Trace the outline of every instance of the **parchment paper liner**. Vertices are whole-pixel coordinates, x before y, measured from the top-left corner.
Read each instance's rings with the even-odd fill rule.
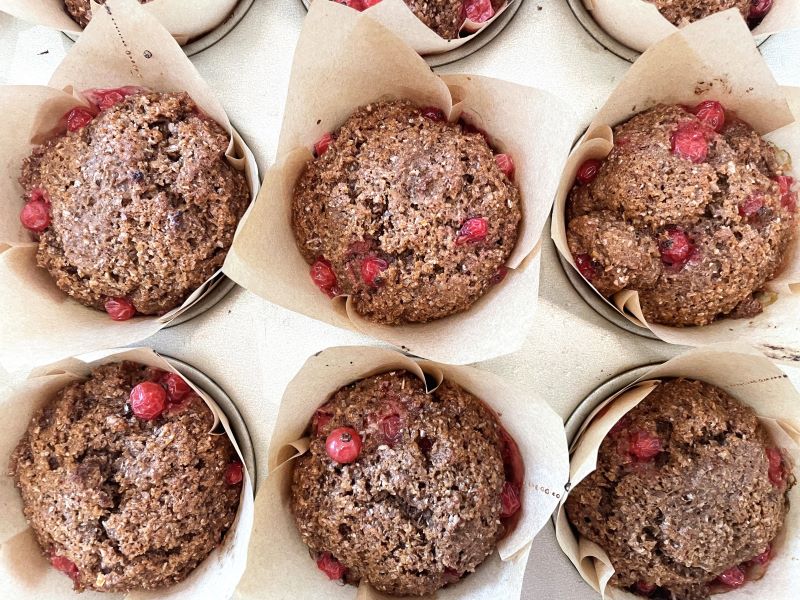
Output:
[[[646,397],[664,377],[683,377],[701,380],[721,388],[743,403],[753,408],[777,445],[787,451],[796,466],[800,463],[800,395],[783,372],[757,351],[742,344],[724,343],[691,350],[661,365],[652,368],[635,382],[599,405],[582,427],[572,444],[570,471],[570,490],[595,469],[600,443],[617,421]],[[800,572],[800,534],[800,486],[795,486],[789,493],[790,507],[783,530],[775,544],[774,556],[764,577],[757,581],[748,581],[744,587],[718,596],[727,600],[739,600],[745,598],[768,598],[772,600],[790,600],[796,591],[795,583]],[[563,494],[557,514],[556,533],[559,544],[587,583],[609,600],[636,600],[639,596],[607,584],[614,572],[607,555],[599,546],[582,537],[578,540],[567,519],[564,504],[567,494]],[[606,412],[597,416],[607,406]]]
[[[32,600],[78,597],[72,590],[72,580],[53,568],[43,555],[24,517],[20,495],[11,477],[5,474],[11,454],[27,428],[34,413],[61,389],[73,381],[84,379],[93,367],[128,360],[180,374],[166,360],[148,348],[106,350],[89,364],[73,357],[39,369],[20,385],[3,391],[0,401],[0,464],[4,470],[0,481],[0,504],[3,508],[0,524],[0,577],[5,597]],[[253,523],[253,490],[250,476],[245,464],[241,498],[237,517],[221,544],[182,582],[164,589],[133,592],[124,596],[120,594],[84,592],[79,598],[126,598],[130,600],[179,600],[186,597],[195,600],[217,600],[231,596],[246,566],[248,546]],[[244,465],[244,461],[226,417],[211,398],[186,378],[187,382],[215,414],[215,430],[220,423]]]
[[[306,18],[296,51],[275,166],[265,176],[263,191],[227,257],[223,271],[236,282],[273,303],[338,326],[366,333],[419,355],[449,363],[469,363],[511,352],[521,345],[532,323],[538,286],[540,236],[578,120],[560,108],[562,101],[541,91],[491,79],[466,75],[437,77],[413,50],[376,21],[344,6],[328,2],[314,2]],[[342,298],[331,301],[312,284],[309,268],[298,250],[291,227],[290,209],[294,183],[308,160],[314,143],[326,132],[337,128],[357,107],[386,97],[407,98],[423,106],[438,106],[454,121],[463,111],[475,125],[490,133],[497,148],[512,155],[516,165],[515,181],[522,193],[524,214],[518,242],[507,264],[512,269],[500,286],[496,286],[466,312],[428,323],[392,327],[373,324],[358,317]],[[331,18],[336,18],[337,27],[330,28]]]
[[[586,158],[604,158],[613,147],[612,130],[607,124],[616,124],[660,102],[694,105],[705,99],[716,99],[745,119],[761,134],[789,152],[796,160],[800,162],[800,123],[795,121],[786,98],[791,96],[800,116],[800,90],[779,87],[757,50],[743,21],[733,11],[726,11],[686,27],[652,47],[637,60],[597,114],[580,143],[571,153],[557,193],[550,233],[561,255],[575,267],[566,239],[565,205],[579,167]],[[796,242],[789,251],[790,257],[779,276],[766,285],[778,293],[778,300],[753,319],[722,319],[707,326],[682,328],[646,323],[638,302],[638,293],[629,289],[619,292],[611,302],[597,294],[634,324],[647,327],[661,339],[669,343],[695,346],[734,339],[800,353],[800,322],[796,316],[800,310],[800,245]]]
[[[567,478],[568,462],[562,421],[544,401],[514,389],[496,376],[467,367],[455,367],[415,360],[392,350],[369,347],[338,347],[325,350],[310,358],[288,385],[282,399],[268,454],[269,475],[256,498],[256,516],[248,566],[237,593],[239,599],[313,598],[369,600],[388,597],[367,586],[337,586],[319,571],[297,532],[288,504],[293,459],[308,450],[308,439],[303,437],[314,412],[338,389],[362,378],[397,369],[405,369],[425,380],[425,372],[436,386],[445,378],[478,396],[498,414],[503,425],[518,445],[525,467],[521,518],[510,534],[499,543],[497,552],[464,580],[437,593],[439,599],[463,598],[471,600],[519,597],[531,542],[555,509]]]
[[[184,45],[189,41],[216,28],[224,22],[234,9],[239,0],[153,0],[141,7],[152,15],[169,31],[179,44]],[[23,20],[73,34],[81,33],[82,29],[65,10],[64,0],[0,0],[0,10]],[[92,12],[93,16],[106,10],[92,0]]]
[[[655,5],[645,0],[583,0],[584,4],[598,24],[611,36],[632,49],[642,52],[655,43],[674,33],[678,28],[661,15]],[[755,37],[758,42],[763,41],[768,35],[800,27],[800,4],[795,0],[774,0],[773,7],[760,24],[751,31],[750,35]],[[737,9],[730,9],[739,19],[741,15]]]
[[[0,347],[0,363],[9,371],[43,364],[96,349],[127,345],[150,336],[194,304],[208,291],[209,283],[219,276],[219,271],[197,290],[179,307],[160,317],[138,317],[125,322],[114,322],[105,313],[81,305],[59,290],[47,271],[36,266],[36,246],[19,222],[19,212],[24,203],[22,189],[18,182],[22,160],[29,155],[34,143],[43,141],[70,108],[83,102],[72,90],[137,85],[160,91],[186,91],[208,116],[222,125],[233,137],[226,156],[233,166],[245,172],[253,199],[259,188],[258,169],[252,153],[232,128],[219,101],[169,34],[133,0],[108,0],[115,16],[113,21],[105,11],[99,12],[56,70],[48,86],[0,86],[0,105],[5,113],[0,125],[0,142],[3,148],[0,170],[0,277],[3,289],[0,299],[0,322],[3,332],[3,343]]]
[[[452,40],[448,40],[442,37],[427,26],[415,15],[403,0],[381,0],[378,4],[371,6],[362,12],[391,30],[421,55],[439,54],[457,48],[470,41],[499,17],[511,3],[523,0],[508,0],[495,14],[492,18],[483,23],[477,23],[468,19],[463,25],[461,31],[462,36]],[[328,25],[332,28],[338,27],[338,22],[334,20]],[[312,0],[312,4],[317,0]]]

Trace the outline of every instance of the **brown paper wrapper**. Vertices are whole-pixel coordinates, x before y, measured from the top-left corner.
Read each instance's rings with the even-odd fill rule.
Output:
[[[142,6],[143,10],[154,16],[172,35],[182,45],[193,39],[214,29],[223,23],[233,10],[239,0],[154,0]],[[73,34],[81,33],[82,29],[65,10],[64,0],[0,0],[0,10],[23,20]],[[104,12],[104,8],[92,1],[92,15]]]
[[[532,323],[539,276],[540,237],[577,122],[573,115],[559,107],[564,103],[545,92],[483,77],[464,75],[437,77],[413,50],[377,22],[347,7],[329,2],[315,2],[309,11],[297,46],[275,166],[267,173],[261,195],[226,260],[223,271],[241,285],[272,302],[319,320],[371,335],[413,353],[449,363],[469,363],[508,353],[521,346]],[[454,121],[463,113],[474,125],[488,132],[497,148],[512,155],[516,166],[516,181],[523,198],[523,216],[518,243],[507,264],[511,270],[504,281],[465,312],[429,323],[388,327],[361,320],[343,297],[331,301],[315,287],[308,274],[309,268],[295,245],[290,213],[294,184],[311,156],[312,145],[325,133],[336,128],[359,106],[387,97],[406,98],[422,106],[437,106]],[[336,19],[337,27],[330,28],[331,19]]]
[[[632,49],[643,52],[652,45],[674,33],[679,29],[662,16],[654,4],[645,0],[583,0],[584,4],[598,24],[611,36]],[[795,0],[774,0],[773,7],[764,19],[751,33],[759,43],[769,35],[800,27],[800,4]],[[738,18],[742,17],[736,8],[728,11]]]
[[[570,467],[570,490],[595,469],[600,444],[611,429],[625,414],[636,406],[665,378],[682,377],[701,380],[721,388],[743,403],[753,408],[777,445],[787,451],[795,466],[800,464],[800,395],[783,372],[760,353],[742,344],[726,343],[691,350],[650,370],[635,382],[600,405],[587,420],[573,442]],[[772,600],[790,600],[796,593],[795,583],[800,573],[800,486],[794,486],[789,493],[790,509],[782,532],[774,545],[775,552],[765,576],[758,581],[749,581],[741,588],[723,594],[726,600],[740,600],[746,598],[768,598]],[[614,572],[608,556],[599,546],[575,534],[568,521],[564,508],[565,494],[557,512],[556,533],[559,544],[587,583],[609,600],[637,600],[634,594],[607,584]],[[606,412],[598,416],[601,409],[606,407]]]
[[[24,517],[20,495],[11,477],[0,477],[0,504],[4,509],[0,523],[0,577],[6,597],[41,600],[74,596],[71,580],[50,566],[37,543]],[[39,369],[20,385],[2,392],[0,399],[0,463],[5,467],[35,412],[52,398],[58,391],[72,382],[85,378],[92,369],[100,365],[128,360],[179,374],[166,360],[148,348],[103,351],[90,363],[73,358]],[[129,600],[179,600],[186,597],[195,600],[217,600],[231,597],[246,567],[248,547],[253,523],[253,489],[251,477],[245,465],[241,497],[237,517],[221,544],[182,582],[164,589],[132,592],[126,595],[88,592],[81,593],[81,598],[125,598]],[[215,426],[221,424],[244,465],[244,461],[227,419],[215,402],[186,378],[187,382],[215,414]]]
[[[448,40],[440,36],[423,23],[411,10],[403,0],[381,0],[378,4],[372,6],[362,12],[391,30],[421,55],[439,54],[457,48],[470,41],[500,16],[512,2],[522,0],[509,0],[500,7],[492,18],[483,23],[477,23],[467,19],[462,26],[460,35],[457,39]],[[331,27],[337,27],[338,23],[333,21]]]
[[[59,290],[47,271],[36,266],[36,244],[19,222],[19,212],[24,203],[22,189],[18,182],[22,162],[35,145],[45,140],[69,109],[84,102],[77,90],[135,85],[159,91],[186,91],[204,112],[228,130],[232,136],[227,158],[234,167],[245,172],[252,198],[256,197],[259,187],[258,169],[252,153],[232,127],[219,101],[169,34],[133,0],[108,0],[112,12],[100,11],[57,69],[48,86],[0,86],[0,104],[6,117],[0,123],[0,143],[4,149],[0,168],[0,278],[4,289],[0,299],[0,317],[4,338],[0,351],[0,364],[10,371],[50,362],[99,348],[129,345],[150,336],[201,299],[219,279],[219,271],[178,307],[161,317],[139,317],[123,322],[112,321],[105,313],[81,305]]]
[[[706,99],[716,99],[750,123],[763,136],[788,151],[795,159],[800,160],[800,124],[793,116],[789,98],[800,116],[800,90],[779,87],[757,50],[743,21],[734,12],[726,11],[687,26],[649,49],[635,63],[598,113],[569,159],[557,193],[551,226],[551,235],[561,255],[575,267],[566,239],[565,206],[579,166],[588,158],[605,158],[614,145],[611,127],[658,103],[696,104]],[[778,300],[753,319],[722,319],[707,326],[679,328],[647,323],[641,311],[636,290],[622,290],[607,302],[633,323],[648,328],[662,340],[675,344],[696,346],[736,339],[790,356],[800,354],[800,323],[796,317],[800,308],[800,244],[794,243],[785,266],[777,278],[767,283],[767,287],[778,294]]]
[[[415,360],[391,350],[365,347],[340,347],[325,350],[310,358],[287,387],[280,406],[268,455],[269,475],[256,500],[256,520],[247,572],[238,589],[238,596],[241,600],[272,598],[317,598],[373,600],[387,598],[368,586],[338,586],[319,571],[297,532],[289,506],[292,462],[309,448],[305,431],[315,412],[338,389],[364,377],[399,369],[408,370],[424,381],[426,372],[437,384],[445,379],[459,385],[480,398],[497,413],[504,427],[518,445],[525,468],[520,520],[510,534],[499,543],[497,552],[460,583],[438,591],[435,597],[444,600],[453,599],[484,600],[519,597],[531,542],[550,517],[563,491],[568,469],[563,422],[545,402],[516,390],[494,375],[466,367],[455,367]]]

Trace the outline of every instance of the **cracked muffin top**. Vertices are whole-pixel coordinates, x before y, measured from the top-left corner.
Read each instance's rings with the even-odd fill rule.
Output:
[[[64,0],[65,7],[69,15],[84,29],[90,21],[92,16],[91,9],[91,0]],[[151,0],[138,0],[140,4],[144,4],[153,1]],[[96,0],[97,3],[104,4],[105,0]]]
[[[719,12],[734,8],[738,9],[752,27],[758,24],[771,9],[773,4],[773,0],[647,0],[653,3],[662,15],[674,25],[679,27]]]
[[[426,26],[445,39],[457,39],[466,18],[478,23],[482,23],[491,19],[500,8],[505,4],[507,0],[404,0],[410,9]],[[362,11],[378,3],[382,0],[333,0],[360,11]]]
[[[86,380],[69,384],[35,414],[11,458],[10,471],[21,494],[24,514],[42,551],[54,567],[73,579],[75,589],[114,592],[161,588],[181,581],[220,544],[234,521],[238,509],[243,473],[240,461],[227,435],[210,434],[215,421],[212,412],[179,376],[127,361],[96,367]]]
[[[49,271],[59,289],[84,305],[109,312],[113,319],[122,320],[135,314],[160,315],[176,307],[220,268],[250,197],[244,175],[225,160],[230,137],[222,127],[203,115],[186,93],[154,93],[135,88],[113,90],[96,90],[85,93],[94,104],[93,109],[75,108],[67,116],[67,131],[37,147],[23,165],[20,181],[28,199],[20,217],[24,225],[39,236],[38,264]]]
[[[781,529],[789,507],[787,493],[794,481],[789,464],[780,448],[775,447],[753,410],[715,386],[696,380],[676,379],[662,383],[616,424],[600,445],[596,469],[570,491],[566,503],[567,516],[580,535],[599,545],[608,555],[616,572],[610,583],[642,596],[675,600],[707,600],[712,593],[730,590],[763,576],[772,553],[772,544]]]
[[[466,310],[506,276],[505,264],[516,243],[522,213],[520,193],[512,181],[513,163],[508,154],[495,154],[481,133],[464,123],[448,123],[439,109],[419,107],[402,100],[371,104],[358,109],[339,129],[316,143],[317,158],[308,163],[295,185],[292,206],[292,223],[298,247],[311,268],[312,281],[329,296],[350,295],[356,312],[369,321],[393,325],[434,320]]]
[[[614,128],[615,145],[604,161],[590,159],[581,166],[567,204],[567,242],[580,273],[603,295],[609,297],[624,289],[637,290],[645,318],[650,322],[676,326],[706,325],[721,317],[751,318],[776,298],[764,285],[778,274],[797,230],[796,217],[797,200],[788,154],[761,139],[753,129],[715,101],[705,101],[693,109],[674,105],[659,105]]]
[[[471,573],[491,554],[519,509],[523,470],[515,444],[502,428],[493,413],[477,398],[456,385],[445,382],[432,393],[427,393],[423,381],[404,370],[366,378],[340,389],[316,412],[311,427],[310,449],[294,465],[291,506],[300,535],[316,559],[317,565],[329,578],[355,584],[363,580],[382,592],[399,596],[428,594]]]

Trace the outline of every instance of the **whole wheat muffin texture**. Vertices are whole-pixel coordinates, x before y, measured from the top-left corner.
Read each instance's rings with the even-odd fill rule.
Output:
[[[219,544],[234,521],[242,487],[225,483],[226,468],[238,458],[227,436],[209,434],[215,419],[201,398],[192,395],[184,405],[170,409],[151,422],[134,417],[127,402],[133,386],[152,378],[152,369],[128,361],[94,368],[87,380],[70,384],[34,415],[26,432],[13,453],[9,469],[21,494],[24,513],[45,556],[70,560],[78,570],[73,573],[74,589],[123,592],[139,589],[156,589],[181,581]]]
[[[650,0],[667,20],[676,26],[682,26],[719,12],[733,8],[738,8],[742,14],[743,18],[747,19],[750,12],[751,0]]]
[[[52,223],[40,237],[37,257],[38,265],[48,270],[59,288],[82,304],[102,310],[107,298],[127,297],[141,314],[161,314],[177,306],[219,269],[231,244],[236,227],[246,207],[249,195],[244,175],[230,165],[224,157],[230,137],[221,126],[202,115],[186,93],[138,93],[103,111],[82,129],[60,135],[35,148],[31,156],[24,161],[20,181],[27,194],[39,187],[50,196]]]
[[[721,133],[705,127],[709,153],[703,162],[694,162],[672,152],[672,137],[681,127],[700,125],[697,117],[680,106],[659,105],[614,128],[615,145],[592,182],[574,186],[567,204],[567,241],[581,271],[601,294],[608,297],[624,289],[636,289],[647,321],[675,326],[705,325],[723,316],[750,317],[760,313],[772,295],[763,293],[765,284],[778,274],[796,231],[796,195],[780,191],[779,177],[789,174],[775,147],[761,139],[750,126],[729,113]],[[677,263],[669,259],[678,235],[690,243],[687,260]]]
[[[445,382],[434,392],[427,395],[422,381],[406,371],[397,371],[364,379],[340,389],[316,414],[309,451],[295,462],[290,503],[301,537],[315,555],[329,553],[347,568],[344,580],[356,584],[364,579],[381,592],[404,596],[429,594],[475,570],[493,551],[503,532],[501,492],[504,486],[504,435],[494,415],[477,398],[456,385]],[[353,464],[336,464],[325,451],[326,437],[338,427],[350,427],[359,432],[364,446]],[[394,426],[385,422],[396,418]]]
[[[711,592],[727,590],[717,578],[727,570],[737,566],[753,578],[752,560],[764,553],[781,529],[789,507],[786,493],[793,482],[785,461],[774,467],[768,454],[777,452],[752,409],[742,404],[719,388],[700,381],[677,379],[662,383],[612,429],[600,446],[596,470],[571,490],[566,501],[567,516],[580,535],[598,544],[608,554],[615,571],[611,583],[645,596],[675,600],[706,600]]]
[[[87,26],[92,17],[91,8],[91,0],[63,0],[67,11],[74,21],[76,21],[83,29]],[[153,1],[151,0],[138,0],[140,4],[144,4]],[[105,0],[95,0],[100,4],[104,4]]]
[[[357,110],[335,133],[329,148],[318,158],[309,162],[296,183],[292,206],[292,222],[298,247],[309,264],[324,258],[335,273],[338,293],[350,295],[356,312],[370,321],[389,324],[432,321],[467,309],[503,277],[506,261],[515,246],[522,208],[519,191],[498,166],[492,150],[482,135],[459,124],[425,117],[422,110],[406,100],[370,104]],[[463,243],[459,238],[463,225],[470,219],[482,219],[487,225],[486,237],[474,243]],[[364,279],[364,261],[382,260],[385,267],[371,283]]]

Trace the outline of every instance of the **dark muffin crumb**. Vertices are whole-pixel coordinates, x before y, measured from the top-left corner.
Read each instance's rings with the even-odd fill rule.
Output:
[[[215,418],[201,399],[194,394],[181,404],[173,406],[156,419],[148,422],[132,415],[128,401],[132,387],[162,372],[129,362],[104,365],[93,370],[86,381],[69,384],[36,413],[11,458],[10,471],[21,494],[24,513],[44,554],[60,569],[73,577],[75,590],[90,589],[113,592],[160,588],[183,580],[219,544],[235,519],[242,487],[225,483],[226,468],[239,460],[227,436],[209,434]]]
[[[719,12],[733,8],[738,8],[746,20],[750,14],[751,0],[650,0],[658,9],[664,17],[676,26],[682,26]]]
[[[91,0],[64,0],[65,7],[69,15],[84,29],[90,21],[92,16],[91,9]],[[144,4],[153,1],[151,0],[138,0],[140,4]],[[100,4],[104,4],[106,0],[95,0]]]
[[[616,572],[610,583],[642,595],[675,600],[706,600],[712,592],[730,589],[723,583],[739,570],[746,581],[764,574],[761,568],[769,558],[770,546],[782,527],[788,508],[787,491],[794,481],[779,449],[774,448],[753,410],[740,403],[719,388],[700,381],[676,379],[661,384],[617,423],[600,446],[596,470],[571,491],[565,504],[569,520],[581,535],[605,549]]]
[[[399,371],[367,378],[340,389],[315,415],[310,450],[298,460],[294,468],[291,507],[302,538],[312,552],[342,566],[344,580],[352,584],[364,580],[382,592],[399,595],[427,595],[475,570],[492,552],[504,532],[503,518],[507,437],[494,416],[477,398],[454,384],[444,382],[433,394],[427,394],[423,382],[406,371]],[[326,437],[339,427],[354,428],[363,444],[354,463],[338,464],[326,453]]]
[[[310,265],[323,260],[335,275],[336,292],[350,295],[357,312],[370,321],[388,324],[426,322],[466,310],[502,278],[505,263],[516,243],[522,207],[519,191],[500,168],[483,135],[460,124],[424,116],[425,111],[405,100],[366,105],[356,112],[336,131],[326,152],[308,164],[295,185],[291,219],[299,249]],[[474,238],[464,235],[468,220],[480,230]]]
[[[625,288],[638,290],[644,317],[651,322],[677,326],[705,325],[723,316],[750,317],[761,312],[766,295],[761,293],[766,283],[778,274],[795,232],[796,195],[786,162],[780,162],[778,149],[761,139],[750,126],[729,112],[718,131],[684,107],[660,105],[637,115],[615,128],[615,145],[593,178],[579,180],[570,195],[567,208],[567,240],[579,269],[601,294],[609,297]],[[697,153],[692,160],[674,150],[679,132],[688,132],[688,151]],[[716,102],[714,110],[723,111]]]
[[[221,126],[202,115],[186,93],[138,93],[103,111],[79,131],[67,132],[37,147],[24,162],[20,181],[27,194],[38,188],[48,192],[51,204],[52,223],[39,239],[38,264],[49,271],[58,287],[82,304],[102,310],[107,298],[128,298],[140,314],[161,314],[177,307],[221,266],[249,197],[245,177],[224,159],[230,138]]]

